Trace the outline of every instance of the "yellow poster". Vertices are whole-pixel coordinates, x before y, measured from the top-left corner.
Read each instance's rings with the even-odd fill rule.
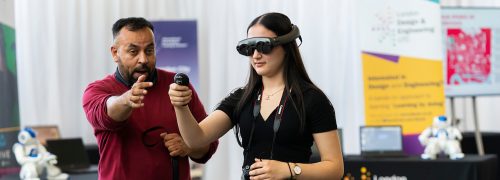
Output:
[[[442,65],[441,61],[399,56],[392,56],[365,52],[362,54],[363,68],[363,76],[365,95],[365,109],[366,125],[402,125],[404,134],[418,134],[432,123],[432,117],[443,114],[445,109],[444,104],[444,93],[442,69]]]

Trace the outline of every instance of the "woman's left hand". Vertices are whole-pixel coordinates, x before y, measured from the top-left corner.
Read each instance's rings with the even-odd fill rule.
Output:
[[[286,162],[282,162],[274,160],[260,159],[255,159],[255,163],[251,165],[249,174],[251,180],[259,180],[263,179],[268,180],[281,179],[285,179],[290,177],[290,171],[288,166]]]

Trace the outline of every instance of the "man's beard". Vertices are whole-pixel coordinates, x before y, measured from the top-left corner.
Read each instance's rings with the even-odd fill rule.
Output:
[[[147,65],[143,64],[142,64],[137,67],[134,68],[133,71],[128,74],[128,80],[130,85],[135,84],[133,83],[137,82],[138,78],[136,78],[132,75],[135,73],[147,72],[147,77],[145,81],[148,81],[152,75],[153,72]]]
[[[133,77],[133,74],[137,72],[146,72],[148,73],[147,77],[145,81],[151,80],[150,79],[150,75],[151,77],[154,72],[154,68],[153,70],[143,64],[136,67],[131,71],[133,72],[128,72],[128,69],[121,64],[119,64],[118,69],[122,78],[126,81],[128,85],[132,86],[138,79]]]

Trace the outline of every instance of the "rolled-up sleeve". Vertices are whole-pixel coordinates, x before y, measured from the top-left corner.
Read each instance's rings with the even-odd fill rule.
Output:
[[[83,95],[83,101],[82,99],[83,108],[85,112],[87,119],[92,126],[96,130],[113,130],[118,129],[122,127],[127,123],[126,121],[122,122],[117,122],[107,115],[107,106],[106,102],[113,94],[107,91],[103,86],[98,84],[99,83],[94,82],[87,87]]]

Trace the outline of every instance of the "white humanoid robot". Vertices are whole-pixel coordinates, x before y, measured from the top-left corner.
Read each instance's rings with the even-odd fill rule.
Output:
[[[21,165],[20,178],[24,180],[38,180],[44,169],[46,169],[47,179],[52,180],[65,180],[69,178],[68,174],[62,173],[60,169],[54,165],[58,164],[57,163],[57,157],[47,151],[43,145],[36,139],[36,133],[30,128],[24,128],[19,132],[18,137],[18,143],[13,144],[13,151],[15,155],[17,162]]]
[[[436,159],[437,155],[443,151],[449,158],[454,160],[463,158],[464,154],[462,153],[460,145],[460,141],[462,138],[461,132],[456,128],[451,126],[450,122],[447,120],[446,116],[436,116],[433,121],[433,125],[427,128],[420,134],[418,138],[420,142],[425,148],[424,152],[421,156],[422,159]]]

